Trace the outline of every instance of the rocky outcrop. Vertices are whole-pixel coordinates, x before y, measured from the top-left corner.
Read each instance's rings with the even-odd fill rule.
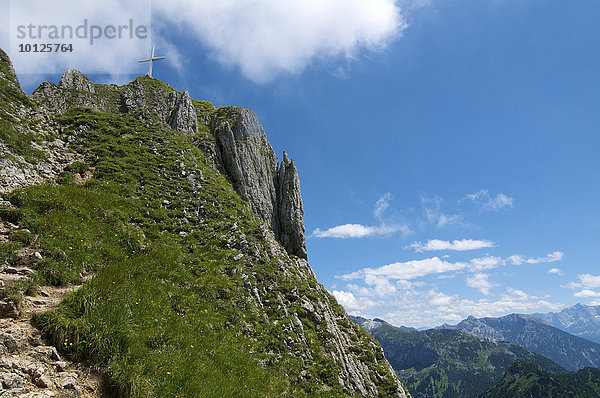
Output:
[[[68,70],[63,75],[58,85],[46,82],[41,84],[32,94],[32,98],[52,112],[60,114],[73,107],[81,107],[106,112],[120,112],[143,118],[152,119],[156,118],[165,123],[175,130],[192,133],[198,132],[197,115],[188,91],[179,93],[166,84],[148,77],[139,77],[130,84],[123,86],[110,85],[106,86],[96,85],[80,72],[75,70]]]
[[[185,91],[178,95],[175,106],[167,120],[168,124],[175,130],[185,132],[194,133],[198,131],[198,122],[197,115],[188,91]]]
[[[289,253],[305,259],[307,258],[307,253],[305,243],[305,230],[303,218],[303,205],[300,190],[300,184],[297,170],[294,161],[290,160],[286,152],[284,151],[282,162],[278,172],[277,187],[277,202],[279,225],[279,240]]]
[[[231,107],[225,107],[218,110],[212,127],[217,143],[217,154],[219,161],[235,188],[242,198],[248,201],[253,211],[269,225],[277,238],[290,254],[306,259],[305,232],[303,218],[303,207],[300,191],[299,177],[294,163],[284,152],[284,159],[280,166],[277,158],[255,113],[250,110]],[[235,124],[229,121],[235,119]]]
[[[65,72],[62,76],[61,80],[59,83],[59,87],[62,88],[92,93],[95,93],[94,84],[84,75],[80,72],[74,69],[70,69]]]

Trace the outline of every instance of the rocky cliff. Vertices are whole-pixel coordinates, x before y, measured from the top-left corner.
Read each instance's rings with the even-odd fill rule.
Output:
[[[130,396],[378,396],[403,397],[408,396],[376,342],[351,322],[341,307],[318,282],[306,260],[302,205],[297,168],[285,153],[280,165],[254,112],[232,107],[217,109],[207,102],[197,101],[159,81],[144,76],[125,86],[96,85],[78,71],[67,71],[58,85],[44,83],[28,98],[20,90],[7,56],[0,50],[2,146],[2,196],[0,217],[8,228],[0,245],[7,266],[18,270],[19,252],[36,252],[41,257],[19,281],[5,285],[0,296],[7,305],[23,313],[23,303],[34,300],[40,285],[67,286],[87,282],[53,311],[34,317],[36,324],[65,356],[104,368],[117,390]],[[40,168],[49,167],[47,174],[38,172]]]

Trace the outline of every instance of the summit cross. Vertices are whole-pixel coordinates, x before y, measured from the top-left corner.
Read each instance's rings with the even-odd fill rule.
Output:
[[[152,77],[153,63],[153,61],[156,61],[165,59],[167,58],[163,56],[159,57],[155,57],[154,54],[154,47],[153,45],[151,53],[151,57],[148,59],[138,61],[139,63],[148,62],[149,62],[149,69],[146,75],[146,76],[151,77]]]

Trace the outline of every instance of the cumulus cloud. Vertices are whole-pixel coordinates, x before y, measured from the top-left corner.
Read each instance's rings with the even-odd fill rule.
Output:
[[[600,292],[596,292],[588,289],[585,289],[578,292],[574,293],[574,297],[583,298],[587,298],[600,297]]]
[[[16,70],[19,74],[28,74],[45,75],[61,73],[70,68],[74,68],[86,73],[98,73],[111,75],[142,74],[147,66],[136,61],[149,56],[151,45],[151,5],[149,0],[130,1],[120,0],[62,0],[58,3],[44,0],[10,1],[10,24],[2,24],[0,31],[2,36],[9,39],[11,44],[10,55]],[[73,43],[73,52],[20,53],[18,44],[55,42]],[[63,26],[67,26],[64,31],[65,38],[61,40],[55,39],[50,35],[52,26],[56,26],[58,36],[63,37]],[[98,38],[92,42],[91,38],[98,35],[97,27],[103,30],[102,38]],[[133,30],[143,26],[145,31],[130,35],[132,26]],[[25,38],[20,38],[21,32],[25,32]],[[68,27],[73,28],[73,37],[71,33]],[[26,27],[19,32],[19,26]],[[120,25],[128,28],[119,29]]]
[[[557,268],[551,268],[548,272],[548,273],[553,274],[559,275],[560,276],[564,276],[564,272],[561,269]]]
[[[376,304],[372,301],[366,298],[362,298],[358,301],[352,292],[334,290],[332,293],[340,305],[350,312],[355,311],[365,310],[374,307]]]
[[[490,248],[495,246],[494,242],[483,240],[477,240],[467,239],[450,241],[446,241],[435,239],[427,241],[426,243],[419,242],[415,242],[409,246],[417,252],[446,250],[461,251],[477,250],[483,248]]]
[[[514,255],[509,257],[508,260],[514,265],[520,265],[525,263],[529,264],[548,263],[557,262],[562,260],[564,253],[559,251],[554,251],[556,252],[551,253],[544,257],[540,258],[526,258],[520,255]]]
[[[400,262],[382,266],[378,268],[365,268],[358,271],[339,276],[337,277],[344,280],[363,279],[367,284],[376,277],[382,277],[388,279],[405,280],[409,280],[428,275],[461,270],[465,268],[464,263],[454,263],[443,260],[437,257],[421,260],[415,260],[404,262]]]
[[[489,280],[489,274],[482,273],[478,273],[470,277],[468,277],[466,282],[467,286],[477,289],[484,295],[490,295],[490,289],[494,286]]]
[[[579,274],[578,277],[579,282],[571,282],[564,286],[573,289],[584,288],[589,289],[600,288],[600,276],[597,276],[589,274]]]
[[[315,60],[334,57],[355,58],[364,50],[375,51],[385,48],[389,42],[399,37],[407,25],[395,0],[248,0],[226,1],[162,0],[154,0],[153,11],[171,27],[178,27],[204,45],[212,57],[222,64],[231,67],[238,67],[245,76],[256,82],[266,82],[281,73],[298,73]]]
[[[495,196],[491,195],[488,190],[483,189],[478,192],[471,194],[467,194],[465,198],[461,201],[469,200],[479,205],[481,212],[497,212],[503,209],[508,208],[512,208],[514,205],[514,199],[510,197],[503,193],[499,193]]]
[[[156,27],[143,46],[138,42],[122,40],[100,40],[92,46],[76,44],[74,54],[39,54],[16,58],[17,52],[11,51],[18,73],[50,74],[62,72],[68,68],[76,68],[85,73],[101,73],[110,75],[143,73],[145,68],[137,63],[138,59],[147,58],[150,48],[150,37],[160,48],[161,55],[167,55],[172,66],[182,67],[177,44],[179,38],[196,39],[196,52],[208,55],[226,67],[238,68],[244,76],[256,82],[267,82],[279,74],[298,73],[317,60],[342,60],[345,64],[367,52],[376,52],[385,49],[389,43],[399,38],[407,25],[401,9],[396,0],[240,0],[236,1],[150,0],[127,1],[123,0],[62,0],[58,3],[44,0],[10,1],[11,21],[26,25],[31,22],[42,25],[80,24],[86,18],[91,25],[124,24],[132,17],[136,23],[143,17],[144,23],[150,21],[150,11]],[[14,28],[3,22],[0,27],[4,48],[9,44],[8,37],[16,33]],[[8,14],[8,7],[3,3],[3,15]]]
[[[361,238],[382,235],[388,235],[402,230],[402,226],[366,226],[359,224],[345,224],[324,230],[318,228],[313,231],[312,236],[319,238],[340,238],[344,239],[351,238]]]
[[[378,221],[379,225],[375,226],[368,226],[360,224],[345,224],[322,230],[319,228],[315,229],[311,235],[312,237],[321,238],[339,238],[343,239],[360,238],[389,235],[400,231],[404,235],[408,235],[411,231],[409,227],[405,225],[396,223],[387,223],[384,216],[385,211],[390,207],[389,203],[392,198],[391,193],[385,193],[375,204],[373,214],[374,218]]]

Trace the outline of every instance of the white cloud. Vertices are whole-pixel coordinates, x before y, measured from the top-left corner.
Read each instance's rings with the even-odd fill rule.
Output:
[[[96,73],[112,75],[117,79],[120,75],[143,74],[147,66],[136,61],[149,56],[151,41],[151,5],[149,0],[132,1],[118,0],[62,0],[58,2],[51,2],[44,0],[22,0],[10,2],[10,24],[0,26],[0,35],[10,39],[11,49],[5,48],[9,52],[17,74],[32,74],[39,75],[60,74],[68,69],[75,68],[87,74]],[[29,38],[29,24],[33,26],[32,37],[42,36],[41,42],[57,42],[49,38],[52,26],[56,26],[58,35],[63,35],[63,26],[73,27],[74,36],[70,37],[69,28],[65,28],[64,32],[66,37],[62,42],[73,44],[73,52],[31,53],[19,53],[18,44],[41,41]],[[92,31],[96,36],[99,32],[91,29],[101,29],[105,32],[111,31],[112,39],[104,38],[96,40],[90,45]],[[147,28],[146,34],[129,36],[131,18],[134,31],[138,26]],[[20,32],[16,28],[21,25],[25,26],[25,38],[19,39]],[[80,37],[86,32],[86,38],[79,39],[76,35],[79,31]],[[119,26],[128,26],[120,30]],[[39,30],[38,26],[47,28]],[[110,30],[111,26],[115,27],[114,31]],[[83,29],[84,24],[88,29]]]
[[[480,211],[485,212],[497,212],[503,209],[508,208],[512,208],[514,205],[514,199],[508,196],[503,193],[500,193],[495,196],[490,195],[488,190],[483,189],[478,192],[471,194],[467,194],[465,198],[461,202],[465,200],[470,200],[480,205]]]
[[[372,268],[365,268],[358,271],[337,277],[344,280],[363,279],[368,285],[376,277],[381,277],[389,279],[405,280],[409,280],[428,275],[461,270],[465,268],[465,263],[453,263],[442,260],[438,257],[421,260],[414,260],[406,262],[400,262],[387,265],[374,269]]]
[[[572,289],[583,288],[591,289],[596,288],[600,288],[600,276],[597,276],[589,274],[580,274],[578,276],[579,282],[571,282],[564,286]]]
[[[514,255],[509,257],[508,260],[510,262],[514,265],[520,265],[525,263],[529,264],[548,263],[557,262],[562,260],[564,253],[559,251],[554,251],[556,252],[551,253],[544,257],[540,258],[526,258],[520,255]]]
[[[483,248],[490,248],[495,246],[494,242],[483,240],[477,240],[467,239],[450,241],[446,241],[435,239],[427,241],[426,243],[419,242],[415,242],[408,247],[414,248],[416,252],[433,251],[445,250],[464,251],[475,250]]]
[[[169,24],[180,28],[187,35],[193,37],[209,49],[209,55],[225,66],[239,67],[244,75],[256,82],[266,82],[281,73],[298,73],[315,60],[335,57],[356,58],[362,50],[379,50],[386,47],[389,42],[399,37],[407,25],[395,0],[251,0],[201,1],[187,0],[154,0],[153,10]]]
[[[588,274],[583,274],[578,276],[583,286],[591,288],[600,288],[600,276],[596,276]]]
[[[507,261],[501,257],[489,256],[474,258],[465,262],[450,262],[437,256],[432,258],[393,263],[376,268],[364,268],[357,271],[335,277],[344,280],[362,279],[368,284],[372,284],[369,281],[376,277],[397,280],[410,280],[430,275],[464,271],[479,272],[496,268],[507,265]],[[523,263],[534,264],[541,262],[546,262],[557,261],[556,257],[562,257],[562,253],[558,252],[554,252],[543,258],[529,259],[518,256],[520,262],[513,261],[516,256],[512,256],[507,259],[514,265],[519,265]]]
[[[406,231],[403,226],[366,226],[359,224],[345,224],[339,226],[333,227],[326,230],[322,230],[318,228],[313,231],[312,236],[319,238],[340,238],[344,239],[351,238],[361,238],[382,235],[388,235],[400,231]]]
[[[335,297],[339,304],[343,306],[346,310],[351,312],[354,311],[366,310],[366,309],[374,307],[376,304],[372,301],[368,299],[363,298],[358,301],[352,292],[334,290],[331,294]]]
[[[522,290],[507,288],[505,292],[496,297],[477,300],[464,299],[455,294],[450,295],[433,288],[422,290],[413,289],[401,291],[389,296],[376,298],[367,296],[355,296],[358,303],[364,300],[370,301],[370,306],[362,310],[354,310],[354,314],[372,317],[376,316],[396,325],[401,325],[417,327],[431,327],[445,323],[454,324],[471,315],[478,317],[489,316],[500,316],[515,312],[521,313],[555,311],[565,308],[563,304],[550,302],[541,297],[530,295]]]
[[[600,292],[596,292],[588,289],[585,289],[578,292],[574,293],[574,297],[585,298],[600,297]]]
[[[466,282],[467,286],[477,289],[484,295],[490,295],[490,289],[494,286],[489,280],[489,274],[482,273],[478,273],[468,278]]]
[[[548,273],[553,274],[559,275],[560,276],[564,276],[564,272],[561,269],[557,268],[551,268],[548,272]]]
[[[376,226],[367,226],[360,224],[345,224],[337,226],[324,230],[317,227],[310,236],[318,238],[339,238],[343,239],[356,238],[360,238],[389,235],[400,231],[405,236],[412,232],[408,226],[396,223],[388,224],[385,219],[385,211],[390,207],[389,202],[392,197],[390,193],[385,193],[375,204],[373,214],[374,218],[380,223]]]
[[[479,271],[493,269],[502,266],[506,265],[506,261],[500,257],[490,256],[485,257],[470,259],[469,264],[469,269],[472,271]]]

